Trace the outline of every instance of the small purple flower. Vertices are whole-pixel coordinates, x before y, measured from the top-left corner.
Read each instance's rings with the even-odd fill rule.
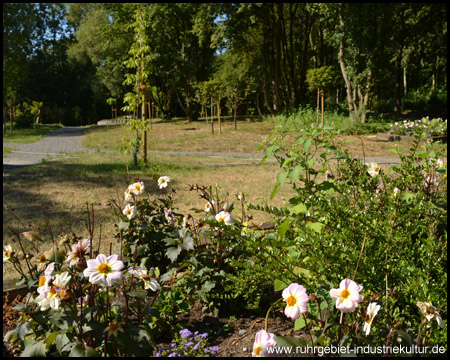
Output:
[[[200,345],[202,342],[202,340],[201,340],[196,344],[194,345],[193,350],[197,350]]]
[[[194,342],[189,342],[185,344],[184,345],[185,348],[189,348],[190,346],[194,345]]]
[[[176,353],[172,353],[167,356],[168,357],[178,357],[178,354]]]
[[[193,335],[192,332],[187,329],[182,329],[184,330],[180,330],[179,333],[180,334],[182,338],[186,338],[191,336]]]
[[[194,334],[196,333],[193,334],[198,336],[195,336],[195,339],[199,338],[204,339],[206,339],[208,337],[208,333],[204,333],[197,335],[199,333],[197,332],[196,332],[197,334]]]

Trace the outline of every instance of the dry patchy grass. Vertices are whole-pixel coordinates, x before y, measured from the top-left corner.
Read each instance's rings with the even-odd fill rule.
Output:
[[[184,214],[190,213],[195,219],[203,214],[196,214],[192,208],[203,209],[204,202],[195,191],[189,191],[189,184],[221,186],[221,194],[229,193],[229,200],[235,200],[235,195],[242,191],[248,195],[247,200],[253,203],[262,203],[263,199],[267,199],[275,184],[278,166],[272,164],[262,165],[239,165],[235,166],[223,165],[201,165],[205,162],[224,163],[230,160],[185,156],[175,156],[159,155],[151,156],[149,167],[144,170],[127,172],[127,160],[123,155],[106,153],[83,153],[63,159],[57,162],[53,161],[4,173],[3,184],[4,205],[8,208],[3,215],[3,233],[4,243],[12,243],[14,249],[19,250],[19,244],[14,242],[14,233],[32,230],[40,232],[45,241],[39,250],[43,252],[51,247],[51,232],[57,242],[60,233],[74,233],[79,236],[88,237],[86,204],[93,204],[95,215],[95,240],[98,241],[101,233],[101,250],[107,252],[112,242],[114,253],[118,249],[113,238],[114,228],[112,224],[118,220],[107,203],[110,198],[118,200],[124,206],[123,197],[126,187],[138,177],[145,183],[148,196],[153,199],[160,194],[155,178],[166,174],[172,178],[171,189],[177,190],[174,195],[177,212]],[[291,197],[289,186],[284,186],[272,203],[278,206],[282,201],[282,196]],[[253,213],[255,224],[268,220],[264,213]],[[17,275],[4,266],[4,278],[8,279]],[[240,218],[240,212],[237,208],[233,215]],[[31,250],[31,245],[26,243],[26,250]],[[51,228],[50,232],[47,220],[47,216]]]
[[[175,204],[179,213],[197,216],[192,208],[203,209],[204,201],[193,191],[189,191],[189,184],[222,186],[222,193],[228,193],[232,200],[241,191],[247,194],[247,200],[256,205],[267,200],[275,184],[279,168],[277,164],[267,162],[261,167],[257,160],[199,156],[150,154],[148,168],[126,172],[131,165],[131,155],[125,156],[117,152],[74,153],[61,159],[15,170],[3,175],[3,201],[8,210],[3,213],[3,233],[4,245],[14,239],[14,233],[32,230],[40,232],[45,241],[41,250],[46,251],[51,245],[50,227],[55,239],[61,232],[88,237],[86,204],[93,204],[95,213],[95,241],[99,240],[101,234],[102,251],[107,252],[112,241],[113,251],[117,251],[113,238],[114,229],[112,224],[118,220],[107,203],[110,198],[119,199],[123,207],[123,194],[128,184],[138,178],[145,182],[148,196],[152,199],[160,193],[155,179],[166,174],[172,178],[171,188],[175,189]],[[197,151],[225,153],[254,153],[262,138],[268,136],[274,127],[266,122],[239,122],[237,132],[232,122],[224,122],[220,136],[215,125],[215,135],[210,135],[210,125],[203,122],[188,123],[184,120],[170,123],[155,122],[149,134],[149,150],[193,152]],[[392,160],[395,156],[387,150],[395,143],[378,140],[376,135],[342,136],[341,140],[353,140],[345,146],[353,156],[387,156]],[[115,150],[125,134],[131,139],[134,135],[127,131],[125,126],[98,127],[88,129],[83,146],[107,150]],[[271,204],[278,206],[283,203],[283,197],[289,198],[294,194],[287,183],[279,191]],[[254,212],[255,224],[269,220],[266,214]],[[403,140],[397,143],[400,148],[408,148],[412,142]],[[11,278],[16,274],[4,268],[4,278]],[[240,217],[239,209],[232,215]],[[13,242],[13,248],[18,249],[19,245]]]

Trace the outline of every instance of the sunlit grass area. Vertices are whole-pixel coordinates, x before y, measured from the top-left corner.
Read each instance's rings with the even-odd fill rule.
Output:
[[[47,136],[50,131],[57,130],[63,126],[59,124],[39,124],[34,127],[27,129],[19,129],[13,128],[12,132],[9,131],[9,127],[3,135],[3,143],[32,143],[38,141]]]

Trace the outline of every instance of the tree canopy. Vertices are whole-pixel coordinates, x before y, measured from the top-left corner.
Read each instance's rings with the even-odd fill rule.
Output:
[[[331,104],[338,102],[344,106],[353,120],[364,122],[368,112],[382,108],[388,111],[403,111],[405,97],[418,91],[433,93],[447,91],[447,4],[441,3],[201,3],[3,3],[3,100],[4,114],[20,103],[42,102],[40,121],[70,124],[93,123],[111,114],[106,99],[115,98],[120,110],[136,89],[137,69],[149,88],[148,95],[163,117],[184,116],[197,120],[206,103],[200,93],[208,82],[220,83],[222,107],[242,113],[276,114],[315,102],[317,86],[326,86],[327,101]]]

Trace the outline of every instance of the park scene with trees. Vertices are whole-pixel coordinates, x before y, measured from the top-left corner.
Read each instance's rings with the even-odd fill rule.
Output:
[[[437,3],[3,3],[3,202],[4,356],[346,356],[444,356],[447,347],[447,4]]]

